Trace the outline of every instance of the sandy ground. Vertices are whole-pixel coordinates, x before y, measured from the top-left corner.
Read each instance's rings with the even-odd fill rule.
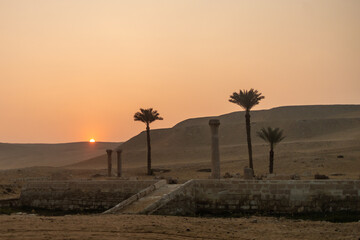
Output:
[[[274,239],[354,239],[360,239],[360,223],[333,223],[316,221],[290,220],[283,218],[257,217],[245,218],[203,218],[160,216],[120,215],[85,215],[53,217],[49,217],[26,215],[0,215],[0,239],[34,239],[38,240],[53,239],[65,239],[69,240],[86,239],[175,239],[265,239],[269,240]]]

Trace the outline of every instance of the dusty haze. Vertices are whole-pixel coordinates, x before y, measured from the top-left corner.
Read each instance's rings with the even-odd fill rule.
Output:
[[[256,88],[267,97],[256,109],[266,109],[277,106],[307,104],[358,104],[360,100],[360,2],[356,0],[321,0],[225,1],[193,0],[177,1],[132,1],[98,0],[54,1],[0,0],[0,142],[63,142],[86,141],[92,138],[102,141],[124,141],[144,130],[143,124],[133,122],[132,117],[139,107],[155,107],[166,120],[152,124],[154,128],[170,127],[183,119],[220,114],[240,110],[237,106],[228,102],[229,94],[240,89]]]

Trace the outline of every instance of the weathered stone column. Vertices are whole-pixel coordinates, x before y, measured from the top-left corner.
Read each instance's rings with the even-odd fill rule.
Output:
[[[216,179],[220,179],[220,162],[219,143],[219,139],[218,130],[220,123],[221,122],[217,119],[211,119],[209,122],[209,123],[211,130],[211,153],[212,167],[212,171],[211,178]]]
[[[254,174],[253,169],[246,167],[244,169],[244,179],[247,180],[252,180],[254,178]]]
[[[107,152],[108,160],[108,177],[111,177],[112,167],[112,151],[111,149],[107,149],[106,152]]]
[[[121,156],[122,150],[120,149],[118,149],[116,150],[117,154],[117,177],[121,177],[122,175],[122,161]]]

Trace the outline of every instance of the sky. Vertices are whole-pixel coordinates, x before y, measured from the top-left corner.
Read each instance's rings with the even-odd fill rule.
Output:
[[[255,88],[266,97],[254,110],[291,105],[338,104],[360,104],[360,0],[180,0],[175,1],[163,0],[0,0],[0,142],[23,143],[50,143],[84,141],[94,138],[98,141],[125,141],[144,130],[145,124],[133,121],[133,114],[141,108],[155,108],[165,120],[152,123],[151,128],[168,128],[185,119],[206,116],[213,116],[243,110],[238,106],[228,101],[230,94],[241,89]]]

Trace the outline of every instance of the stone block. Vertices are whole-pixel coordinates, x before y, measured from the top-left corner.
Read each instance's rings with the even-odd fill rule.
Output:
[[[344,189],[346,190],[343,190],[343,195],[351,195],[358,196],[358,190],[356,190],[350,189],[352,190],[348,189]]]
[[[258,202],[254,200],[251,200],[250,203],[251,207],[252,206],[258,205]]]
[[[245,206],[240,206],[241,209],[245,210],[249,210],[250,208],[250,206],[248,205],[243,205]]]

